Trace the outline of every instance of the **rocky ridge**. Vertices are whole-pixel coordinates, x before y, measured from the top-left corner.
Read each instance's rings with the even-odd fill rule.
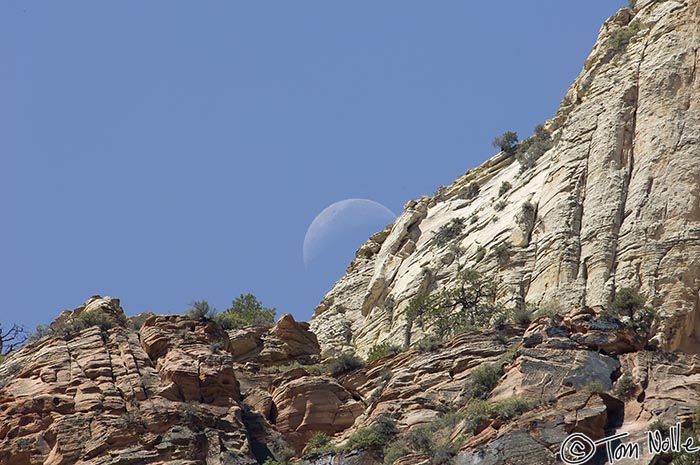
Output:
[[[505,326],[497,330],[465,332],[440,345],[403,351],[334,373],[318,361],[319,346],[306,327],[285,314],[274,326],[225,332],[216,322],[173,315],[149,315],[139,328],[140,317],[125,318],[118,299],[94,297],[76,310],[62,315],[63,324],[88,309],[114,316],[111,327],[92,326],[75,333],[52,333],[15,351],[0,366],[0,465],[147,464],[259,464],[273,459],[280,464],[378,464],[556,463],[560,445],[572,432],[582,432],[595,439],[625,431],[633,441],[643,441],[650,425],[683,423],[688,429],[699,417],[700,360],[697,355],[660,351],[618,319],[606,315],[603,308],[576,307],[563,316],[542,317],[525,326]],[[261,349],[251,358],[249,346],[237,345],[246,332],[252,340],[274,341],[274,347],[291,350],[274,362]],[[385,444],[356,439],[384,419],[396,426]],[[308,445],[320,431],[329,437],[326,449],[317,450]],[[617,463],[658,463],[646,451],[640,460]],[[406,448],[394,459],[384,459],[396,445]],[[424,449],[404,445],[423,437]],[[307,346],[298,346],[299,334],[309,338]],[[305,353],[297,361],[292,354]]]

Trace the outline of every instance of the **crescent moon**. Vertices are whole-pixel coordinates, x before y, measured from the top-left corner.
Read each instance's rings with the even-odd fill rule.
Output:
[[[324,239],[330,237],[336,232],[341,232],[358,224],[369,225],[380,228],[387,224],[394,222],[397,216],[387,207],[373,200],[353,198],[335,202],[321,211],[314,219],[306,231],[303,246],[303,259],[306,268],[322,251]]]

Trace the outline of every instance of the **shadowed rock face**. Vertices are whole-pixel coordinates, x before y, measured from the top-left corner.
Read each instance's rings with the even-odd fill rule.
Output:
[[[409,202],[395,224],[363,245],[348,270],[318,306],[310,327],[318,336],[323,352],[331,354],[354,348],[363,355],[376,343],[403,340],[407,324],[405,314],[408,302],[415,294],[451,285],[459,267],[472,267],[502,279],[501,299],[526,301],[534,304],[557,303],[563,308],[580,305],[607,305],[621,287],[637,287],[666,318],[658,337],[659,343],[670,350],[700,351],[698,297],[700,286],[700,153],[698,146],[700,131],[698,52],[700,45],[698,0],[640,1],[634,11],[625,8],[605,23],[584,68],[567,93],[556,116],[545,125],[552,134],[553,146],[522,174],[516,157],[502,153],[457,179],[452,185],[439,189],[435,197]],[[450,244],[438,247],[433,234],[456,217],[465,219],[465,231]],[[466,195],[472,182],[481,188],[476,199]],[[501,195],[498,190],[505,181],[513,187]],[[505,206],[500,212],[494,206],[502,201]]]

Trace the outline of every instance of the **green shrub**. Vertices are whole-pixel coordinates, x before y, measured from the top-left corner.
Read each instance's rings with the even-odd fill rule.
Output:
[[[549,131],[545,129],[543,125],[537,125],[534,130],[534,135],[519,144],[516,154],[516,159],[520,164],[520,174],[535,166],[536,161],[553,146],[554,142]]]
[[[383,465],[392,465],[397,460],[406,456],[411,453],[411,451],[406,441],[401,439],[390,444],[385,448],[384,452],[384,456]]]
[[[40,324],[36,326],[36,329],[34,333],[30,334],[28,338],[28,342],[35,342],[41,339],[46,336],[51,334],[51,329],[43,325]]]
[[[373,346],[370,350],[367,358],[367,362],[370,363],[379,359],[389,356],[394,355],[401,352],[401,348],[395,345],[386,342],[381,344]]]
[[[474,257],[475,262],[479,262],[483,260],[486,255],[486,248],[482,246],[478,246]]]
[[[514,323],[518,325],[523,326],[527,325],[531,323],[533,319],[533,311],[531,307],[524,303],[515,308],[512,313],[512,319]]]
[[[421,426],[416,428],[415,428],[407,434],[406,438],[413,448],[425,454],[430,454],[435,446],[433,438],[433,432],[429,426]]]
[[[452,458],[456,456],[459,450],[457,445],[447,442],[436,445],[430,454],[431,462],[432,465],[442,465],[446,464],[451,463]]]
[[[514,398],[506,400],[492,403],[485,400],[476,400],[472,401],[467,405],[465,414],[466,424],[466,428],[472,433],[478,430],[481,425],[486,421],[493,418],[497,418],[504,422],[510,420],[523,413],[531,409],[537,402],[526,399],[518,399]]]
[[[511,253],[509,245],[504,242],[502,242],[493,247],[493,252],[496,257],[497,262],[499,265],[503,265],[507,263],[510,259],[510,255]]]
[[[480,191],[480,189],[479,185],[475,182],[471,182],[467,187],[464,192],[463,191],[462,197],[468,200],[474,199],[475,198],[479,195]]]
[[[100,309],[96,309],[89,312],[85,311],[81,312],[78,316],[69,319],[58,325],[48,333],[55,334],[64,338],[71,338],[86,329],[97,325],[103,333],[116,326],[114,320]]]
[[[627,326],[641,335],[646,336],[651,329],[657,317],[656,312],[649,307],[645,307],[646,299],[635,290],[631,288],[621,288],[617,293],[610,307],[611,316],[625,319]]]
[[[498,196],[500,197],[512,189],[512,184],[507,181],[503,181],[500,186],[499,189]]]
[[[502,373],[502,368],[500,364],[488,363],[483,363],[472,371],[468,392],[469,397],[476,399],[483,399],[487,398],[493,388],[497,385]]]
[[[322,432],[316,432],[309,441],[307,445],[308,454],[326,454],[335,453],[336,449],[331,443],[331,439],[326,433]]]
[[[207,301],[203,300],[201,301],[194,301],[190,303],[190,308],[185,311],[185,316],[192,319],[199,321],[204,321],[213,319],[216,315],[217,312],[215,308],[211,307]]]
[[[638,21],[633,21],[627,25],[618,29],[609,37],[608,42],[610,49],[617,53],[623,52],[627,48],[632,38],[640,31],[640,25]]]
[[[492,408],[495,415],[501,420],[506,421],[514,418],[531,409],[537,402],[526,399],[512,398],[506,400],[493,403]]]
[[[353,353],[343,353],[331,363],[329,367],[331,374],[336,375],[347,373],[364,366],[364,362],[358,357]]]
[[[268,457],[263,463],[262,465],[281,465],[280,463],[273,458],[272,457]]]
[[[588,382],[581,388],[582,391],[592,393],[603,393],[607,392],[603,384],[598,380],[592,380]]]
[[[216,319],[225,329],[236,329],[251,326],[264,326],[273,324],[277,310],[274,308],[265,308],[255,295],[249,294],[242,294],[232,302],[232,306],[218,315]]]
[[[470,224],[474,224],[478,222],[479,218],[477,213],[473,213],[469,218]]]
[[[466,427],[467,430],[473,433],[486,421],[490,418],[493,412],[491,405],[487,400],[472,400],[467,406],[465,411]]]
[[[209,345],[209,347],[212,353],[216,354],[221,352],[226,347],[226,343],[224,340],[220,339],[218,340],[212,341]]]
[[[437,350],[443,342],[439,338],[433,335],[429,335],[422,338],[416,345],[416,349],[422,352],[433,352]]]
[[[504,210],[507,205],[507,202],[504,200],[500,200],[493,205],[494,210],[496,211],[500,211]]]
[[[346,446],[346,450],[350,450],[376,448],[381,448],[387,445],[396,435],[398,431],[394,422],[390,419],[386,417],[379,417],[371,426],[360,428],[349,437]]]
[[[503,152],[510,154],[512,154],[517,146],[518,141],[518,137],[516,132],[508,131],[499,136],[493,139],[492,145],[497,148],[498,148]]]
[[[455,240],[463,231],[465,227],[465,219],[459,216],[458,218],[454,218],[448,223],[440,227],[438,231],[434,235],[434,239],[435,243],[438,247],[442,247]]]
[[[616,381],[613,392],[616,397],[623,399],[627,399],[631,397],[634,393],[636,389],[636,385],[633,380],[631,375],[629,373],[625,373]]]

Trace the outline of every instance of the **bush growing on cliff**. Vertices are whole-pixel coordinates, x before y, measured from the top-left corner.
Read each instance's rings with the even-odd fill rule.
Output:
[[[367,362],[370,363],[381,358],[396,354],[401,352],[401,348],[395,345],[385,342],[386,343],[379,344],[372,347],[369,352],[367,358]]]
[[[634,36],[640,31],[640,25],[638,21],[634,21],[618,29],[612,34],[608,40],[609,48],[616,53],[619,53],[625,50]]]
[[[308,454],[328,454],[336,452],[336,448],[332,445],[330,437],[326,433],[322,432],[316,432],[311,438],[308,443],[306,447],[308,451]]]
[[[185,316],[192,319],[202,321],[214,319],[217,313],[216,309],[210,305],[206,300],[202,300],[200,301],[194,301],[190,303],[190,308],[185,311]]]
[[[519,144],[516,153],[516,159],[520,164],[520,174],[535,166],[536,161],[554,145],[551,134],[542,124],[535,127],[533,136],[532,136]]]
[[[487,398],[491,391],[498,383],[503,372],[501,365],[496,363],[483,363],[471,372],[471,377],[467,393],[469,397],[476,399],[483,399]]]
[[[624,373],[617,381],[614,386],[613,393],[619,398],[623,399],[627,399],[631,397],[634,393],[636,389],[636,385],[633,380],[632,376],[628,373]]]
[[[398,434],[398,430],[394,421],[385,416],[380,416],[368,427],[364,427],[360,428],[349,437],[345,449],[350,450],[376,448],[383,448]]]
[[[467,405],[465,416],[467,424],[466,427],[470,432],[474,433],[488,420],[495,418],[505,421],[510,420],[534,407],[537,403],[531,400],[515,398],[496,402],[490,402],[486,400],[474,400]]]
[[[511,154],[513,153],[517,145],[518,141],[518,136],[516,132],[508,131],[499,136],[493,139],[492,145],[497,148],[506,153]]]
[[[344,374],[364,366],[364,362],[358,357],[353,353],[343,353],[338,357],[330,364],[329,369],[332,375],[337,375]]]
[[[420,294],[413,298],[409,304],[406,315],[410,322],[416,321],[427,328],[438,340],[443,341],[452,336],[469,329],[483,328],[488,326],[499,307],[495,302],[497,283],[473,270],[466,269],[459,272],[456,285],[433,294]]]
[[[620,318],[632,329],[641,335],[647,335],[653,325],[656,318],[656,312],[651,308],[645,305],[647,300],[635,290],[631,288],[621,288],[617,293],[610,307],[610,311],[613,316]]]
[[[242,294],[232,302],[232,306],[216,316],[216,320],[226,329],[236,329],[248,326],[263,326],[273,324],[277,310],[273,308],[264,307],[261,301],[259,301],[255,295],[249,293],[247,294]]]
[[[443,247],[457,238],[463,231],[465,227],[465,219],[459,216],[458,218],[454,218],[448,223],[440,227],[438,231],[434,235],[435,244],[439,247]]]
[[[462,194],[462,198],[469,200],[476,198],[479,194],[480,193],[480,189],[479,185],[475,182],[471,182]]]
[[[90,312],[84,311],[77,316],[69,319],[58,325],[54,329],[49,330],[49,334],[54,334],[66,338],[70,338],[76,335],[86,329],[97,325],[103,333],[114,327],[115,323],[112,318],[99,308]]]
[[[511,183],[507,181],[503,181],[500,186],[499,189],[498,196],[500,197],[512,189],[512,187]]]

